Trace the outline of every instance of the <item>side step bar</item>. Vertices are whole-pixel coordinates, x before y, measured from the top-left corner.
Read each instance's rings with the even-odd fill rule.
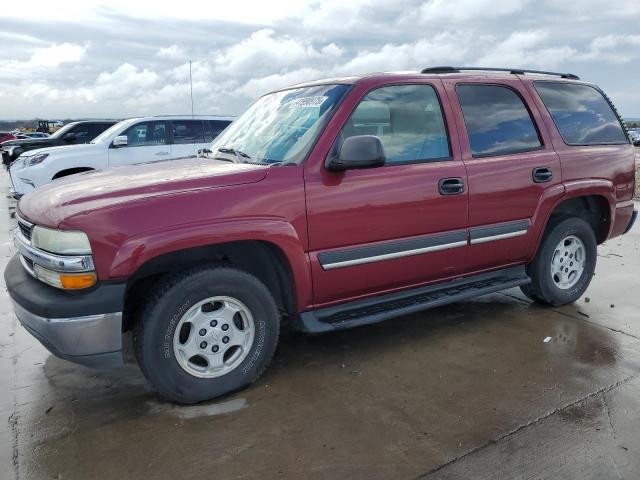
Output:
[[[392,318],[460,301],[530,283],[531,279],[526,275],[524,266],[518,266],[441,283],[352,302],[345,304],[303,312],[294,322],[294,327],[304,332],[317,333],[344,329],[383,321]]]

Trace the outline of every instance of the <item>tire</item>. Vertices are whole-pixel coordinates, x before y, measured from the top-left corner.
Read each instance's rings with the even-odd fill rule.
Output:
[[[546,230],[535,258],[531,264],[527,266],[527,272],[532,281],[530,285],[521,287],[522,292],[529,298],[540,304],[555,306],[559,306],[574,302],[583,295],[590,283],[596,267],[597,251],[597,244],[594,231],[586,221],[576,217],[563,217],[552,220]],[[570,253],[573,248],[577,248],[576,252]]]
[[[160,394],[175,402],[191,404],[215,398],[246,387],[259,378],[270,362],[276,349],[279,337],[280,317],[275,301],[266,286],[253,276],[243,271],[228,267],[209,266],[193,269],[167,278],[154,287],[134,328],[134,345],[137,361],[146,379]],[[209,359],[221,359],[208,348],[219,348],[219,355],[226,355],[236,348],[230,357],[236,364],[211,367]],[[223,308],[232,307],[229,311],[239,308],[238,314],[228,317],[222,317]],[[250,338],[243,347],[232,345],[237,337]],[[201,355],[189,356],[187,345],[200,350]],[[246,329],[240,331],[237,326],[238,321]],[[212,297],[217,301],[201,304]],[[207,330],[206,337],[196,336]],[[195,345],[187,339],[197,340]],[[206,316],[205,324],[199,321]],[[249,326],[253,324],[253,336]],[[222,343],[226,337],[228,345]]]

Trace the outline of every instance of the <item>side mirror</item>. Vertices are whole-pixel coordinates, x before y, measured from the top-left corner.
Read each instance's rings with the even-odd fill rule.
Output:
[[[383,145],[379,137],[372,135],[360,135],[346,138],[342,143],[339,150],[338,155],[330,158],[326,166],[328,170],[335,171],[342,171],[350,169],[359,169],[379,167],[385,165],[385,157]]]
[[[636,139],[638,140],[633,141],[633,145],[637,147],[640,147],[640,139]]]
[[[68,132],[70,133],[65,134],[63,138],[66,142],[71,142],[76,140],[76,134],[73,132]]]
[[[122,135],[114,138],[112,145],[115,148],[128,146],[128,138],[126,135]]]

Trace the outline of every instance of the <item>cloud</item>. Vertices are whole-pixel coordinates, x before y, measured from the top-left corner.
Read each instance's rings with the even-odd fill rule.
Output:
[[[324,77],[393,70],[415,70],[434,65],[452,65],[522,67],[570,71],[609,90],[623,112],[640,113],[636,82],[640,71],[640,41],[637,26],[640,21],[640,3],[636,0],[610,0],[604,8],[598,0],[571,2],[564,0],[386,0],[301,0],[297,2],[245,0],[210,5],[184,0],[178,10],[152,4],[151,0],[98,2],[86,2],[72,6],[36,0],[30,16],[19,15],[12,10],[3,13],[1,38],[6,44],[0,55],[0,91],[3,117],[65,116],[122,117],[145,114],[182,113],[190,110],[189,58],[192,62],[193,90],[196,113],[239,114],[262,93],[291,84]]]
[[[528,2],[527,0],[429,0],[421,7],[420,12],[423,20],[430,21],[435,21],[450,20],[458,22],[483,18],[493,18],[505,16],[521,11]]]
[[[342,49],[333,44],[327,45],[320,50],[316,49],[307,39],[296,39],[286,35],[277,36],[273,29],[262,29],[252,33],[247,39],[241,41],[225,50],[215,58],[216,66],[231,74],[251,76],[277,71],[311,61],[324,62],[341,55]]]
[[[168,59],[171,60],[184,59],[186,54],[182,48],[175,44],[168,47],[160,48],[156,54],[160,58]]]
[[[457,62],[465,56],[469,39],[467,35],[461,32],[456,33],[444,32],[437,35],[432,39],[422,39],[415,42],[400,44],[386,44],[376,50],[360,51],[350,60],[342,66],[336,69],[336,73],[345,74],[363,73],[375,71],[388,71],[410,69],[417,69],[432,64]]]
[[[529,30],[531,31],[514,32],[502,41],[496,42],[496,46],[478,60],[478,64],[484,66],[497,66],[506,65],[510,67],[521,67],[545,69],[549,70],[556,68],[576,54],[576,50],[568,46],[564,45],[545,47],[544,43],[549,37],[548,32],[543,30]]]
[[[602,60],[614,63],[626,63],[636,58],[640,55],[640,35],[616,35],[611,34],[600,36],[593,39],[590,43],[588,50],[579,59],[588,61],[593,60]]]

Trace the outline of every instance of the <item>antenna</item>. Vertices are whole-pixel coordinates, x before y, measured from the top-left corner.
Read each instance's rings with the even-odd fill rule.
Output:
[[[189,60],[189,71],[190,89],[191,109],[191,113],[193,118],[194,116],[194,109],[193,96],[192,75],[192,62],[193,61]]]

